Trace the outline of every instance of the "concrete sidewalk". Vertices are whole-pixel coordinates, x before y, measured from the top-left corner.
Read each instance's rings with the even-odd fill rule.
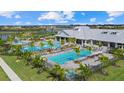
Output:
[[[9,78],[11,81],[22,81],[12,69],[6,64],[2,58],[0,58],[0,65]]]

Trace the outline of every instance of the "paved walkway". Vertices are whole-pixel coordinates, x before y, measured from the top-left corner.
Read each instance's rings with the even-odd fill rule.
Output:
[[[2,58],[0,58],[0,65],[9,78],[10,80],[15,81],[21,81],[21,80],[11,68],[6,64]]]

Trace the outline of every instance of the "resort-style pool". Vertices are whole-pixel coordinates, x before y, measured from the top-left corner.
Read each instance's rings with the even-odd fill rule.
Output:
[[[13,45],[25,45],[29,43],[30,42],[22,41],[16,41],[18,42],[13,42]]]
[[[82,57],[86,57],[92,54],[92,52],[88,50],[81,50],[80,53],[80,55],[77,55],[75,51],[68,52],[54,56],[50,57],[48,57],[48,60],[55,62],[59,64],[64,64],[69,61],[75,60]]]
[[[21,50],[24,51],[32,51],[30,52],[38,51],[51,48],[56,49],[61,47],[61,46],[60,42],[56,41],[54,41],[54,46],[51,47],[48,43],[47,41],[42,42],[44,43],[44,46],[43,47],[37,46],[32,46],[34,47],[28,46],[25,47]]]

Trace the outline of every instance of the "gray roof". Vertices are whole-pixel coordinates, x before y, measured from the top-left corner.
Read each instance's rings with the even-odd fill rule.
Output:
[[[64,30],[59,32],[56,36],[65,37],[74,37],[78,39],[93,40],[105,41],[109,42],[124,43],[124,30],[117,30],[107,29],[109,30],[105,29],[91,29],[88,27],[76,27],[76,29],[68,30]]]

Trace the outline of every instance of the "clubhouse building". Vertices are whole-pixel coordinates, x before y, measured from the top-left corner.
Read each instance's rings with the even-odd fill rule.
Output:
[[[75,28],[71,30],[67,30],[59,31],[57,35],[56,36],[56,40],[60,41],[63,40],[66,42],[67,42],[67,39],[70,38],[76,38],[76,44],[83,45],[81,46],[90,45],[96,45],[100,43],[102,43],[102,45],[107,47],[110,48],[119,48],[124,49],[124,28],[123,30],[107,29],[91,29],[90,27],[86,26],[78,26],[80,27],[75,27]]]

